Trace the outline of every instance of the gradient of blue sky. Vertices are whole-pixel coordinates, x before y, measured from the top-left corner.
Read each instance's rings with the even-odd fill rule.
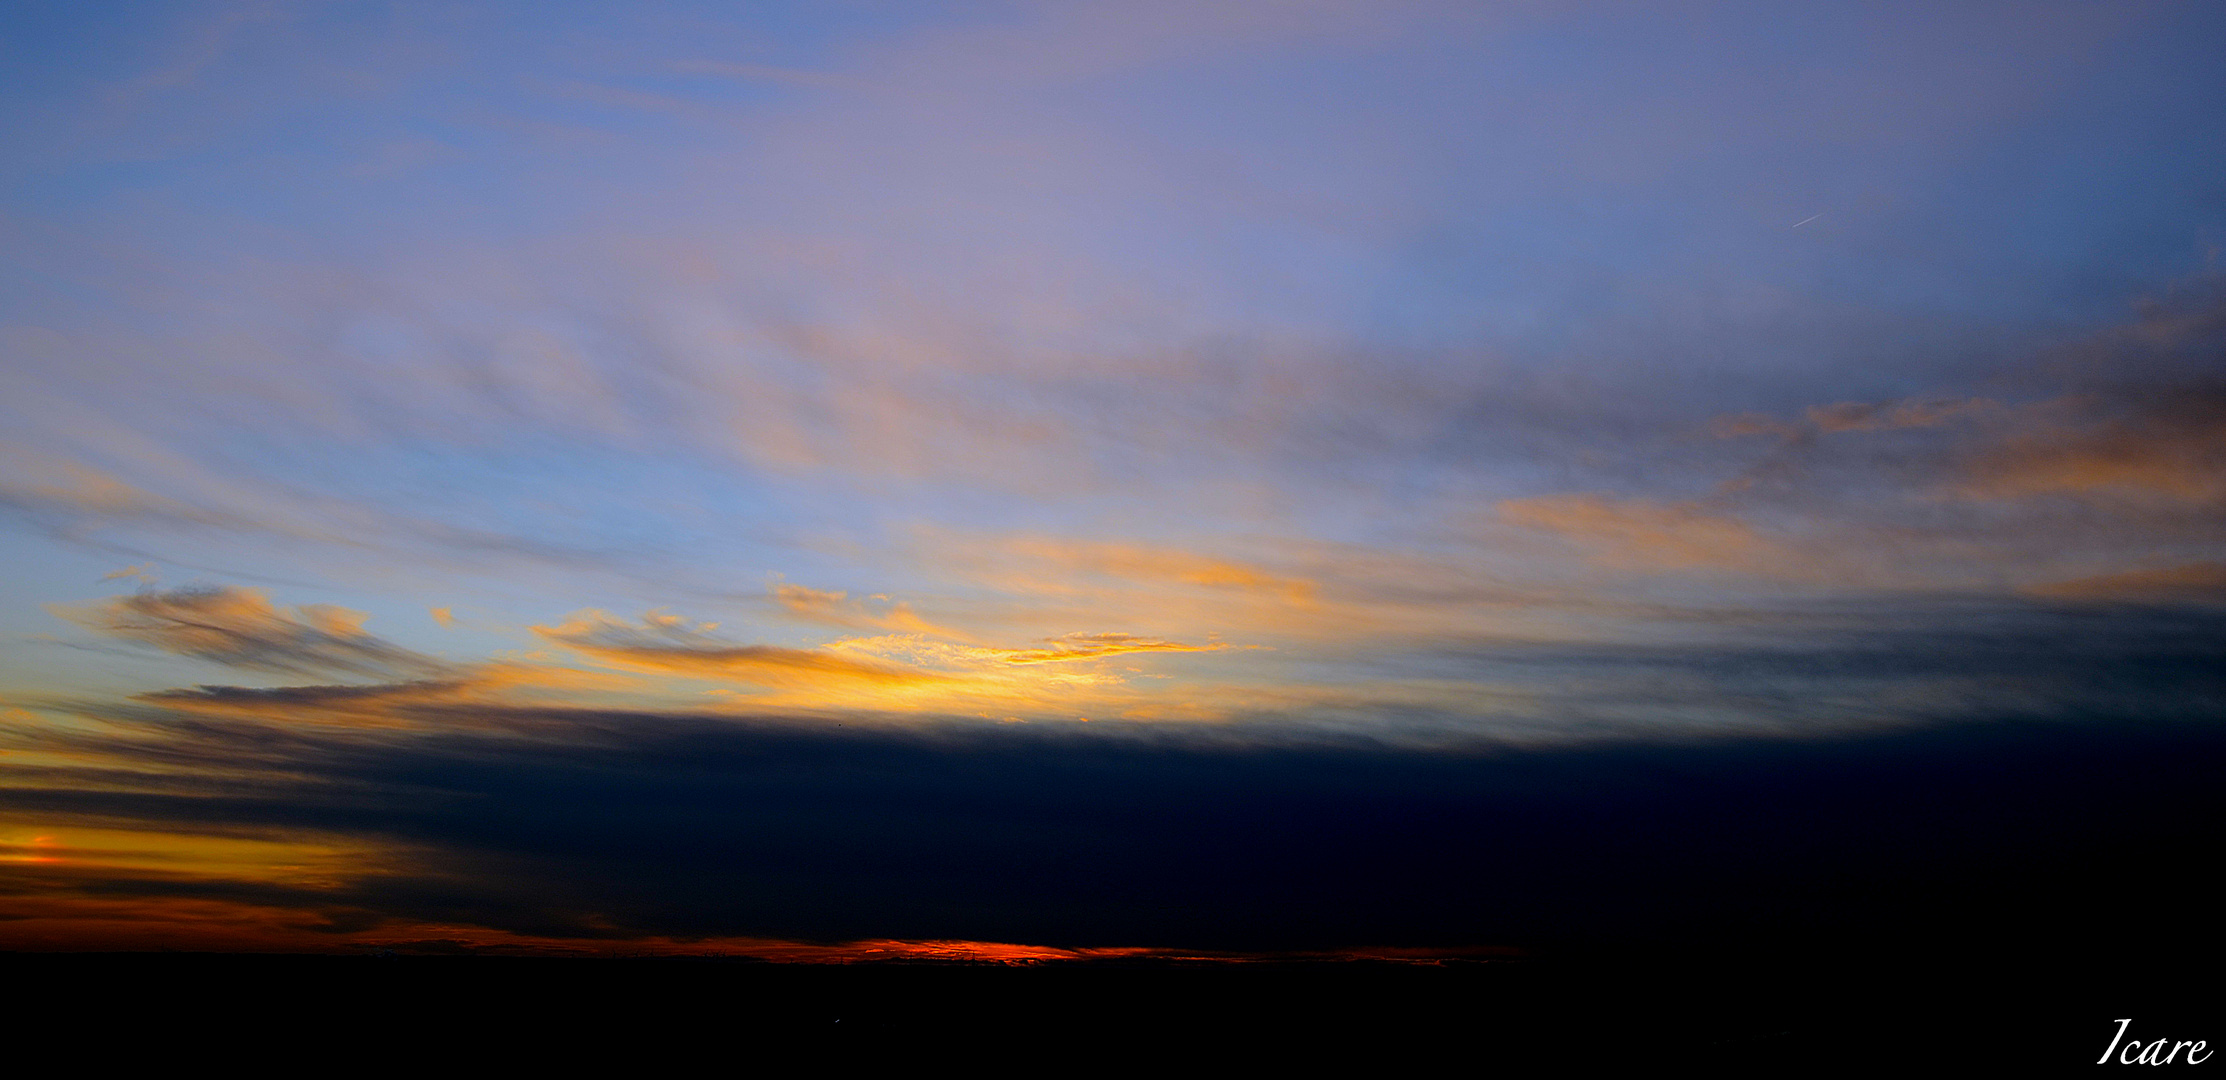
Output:
[[[0,694],[22,743],[178,708],[282,723],[392,724],[425,702],[848,719],[1218,722],[1270,741],[1317,727],[1403,744],[1885,728],[1960,716],[1983,694],[2040,717],[2094,710],[2213,716],[2221,689],[2198,672],[2226,586],[2226,59],[2226,11],[2213,4],[1136,3],[1107,4],[172,4],[11,6],[0,63]],[[404,698],[189,698],[168,687],[397,686]],[[193,637],[192,619],[226,620],[224,648]]]
[[[1277,4],[908,8],[661,6],[649,12],[234,5],[148,8],[129,21],[34,7],[15,20],[8,79],[10,486],[37,529],[12,532],[11,627],[41,632],[39,602],[84,598],[100,572],[152,558],[163,581],[247,582],[380,613],[379,630],[440,650],[423,610],[456,605],[517,626],[580,609],[665,607],[807,644],[763,599],[768,580],[935,605],[993,623],[1042,607],[1044,582],[994,589],[1002,537],[1178,549],[1308,581],[1329,573],[1359,602],[1402,587],[1494,592],[1538,608],[1535,585],[1597,591],[1583,560],[1493,518],[1502,500],[1572,495],[1685,506],[1758,465],[1772,437],[1711,441],[1711,419],[1857,402],[1985,398],[2013,410],[2086,388],[2060,357],[2139,320],[2134,304],[2188,291],[2204,307],[2222,233],[2216,13],[2201,6],[1667,7]],[[2035,552],[1994,504],[1958,517],[1929,477],[1842,452],[1781,489],[1710,504],[1732,532],[1657,517],[1608,529],[1698,528],[1716,546],[1771,518],[1810,545],[1770,577],[1836,585],[2009,586],[2217,554],[2215,533],[2094,523]],[[1849,554],[1885,527],[1904,535],[1892,568]],[[1062,608],[1057,632],[1128,631]],[[2163,357],[2139,381],[2201,380]],[[1677,582],[1615,583],[1709,603]],[[1242,632],[1244,619],[1147,630]],[[1483,618],[1517,637],[1536,618]]]

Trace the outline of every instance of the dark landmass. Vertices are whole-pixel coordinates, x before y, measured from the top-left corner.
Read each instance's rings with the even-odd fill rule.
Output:
[[[2215,974],[2164,956],[2140,965],[2037,955],[2018,961],[1903,956],[1556,958],[1517,961],[1233,963],[1095,961],[1019,966],[910,962],[812,966],[707,959],[18,954],[0,957],[0,974],[19,996],[18,1030],[79,1040],[108,1054],[195,1059],[214,1053],[243,1066],[265,1067],[323,1060],[389,1065],[605,1060],[662,1069],[707,1052],[733,1064],[780,1052],[879,1052],[1006,1067],[1055,1068],[1121,1060],[1368,1061],[1379,1067],[1424,1067],[1449,1052],[1460,1068],[1483,1070],[1681,1063],[1782,1068],[1794,1073],[1939,1063],[2024,1070],[2092,1064],[2123,1017],[2135,1018],[2135,1032],[2194,1039],[2219,1035]]]

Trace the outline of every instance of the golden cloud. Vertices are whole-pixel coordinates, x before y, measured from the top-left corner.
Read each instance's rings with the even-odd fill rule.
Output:
[[[1194,645],[1117,633],[1075,633],[1047,640],[1044,648],[1003,651],[1003,661],[1008,664],[1025,665],[1093,659],[1129,653],[1148,652],[1193,652],[1226,650],[1229,646],[1221,644]]]
[[[140,694],[135,700],[181,711],[245,718],[365,727],[421,727],[436,722],[444,726],[454,723],[454,713],[445,708],[465,704],[524,704],[549,698],[570,705],[581,692],[619,692],[638,688],[638,681],[627,676],[539,664],[492,662],[458,670],[455,677],[364,685],[320,685],[261,688],[210,685]]]
[[[904,602],[888,602],[884,610],[875,613],[864,602],[849,600],[845,592],[820,590],[785,582],[776,582],[771,589],[774,598],[789,615],[805,620],[852,629],[875,629],[961,639],[969,636],[959,631],[931,623],[921,618]]]
[[[690,625],[677,617],[650,611],[637,626],[601,612],[586,611],[555,627],[533,626],[533,632],[550,641],[615,666],[644,672],[736,680],[766,685],[819,684],[829,680],[886,684],[933,681],[945,676],[855,658],[829,651],[731,643],[707,635],[713,624]]]
[[[934,537],[940,562],[946,565],[973,565],[981,569],[973,576],[1013,592],[1066,593],[1092,591],[1093,580],[1164,586],[1170,585],[1269,600],[1291,605],[1310,605],[1317,589],[1315,581],[1279,573],[1257,564],[1166,546],[1035,536],[1002,537]]]

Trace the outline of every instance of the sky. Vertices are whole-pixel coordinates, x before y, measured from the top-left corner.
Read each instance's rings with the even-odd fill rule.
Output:
[[[13,4],[0,15],[0,948],[734,952],[783,958],[1522,948],[1754,934],[2009,936],[2079,913],[2148,911],[2154,934],[2216,933],[2177,877],[2093,885],[2089,859],[2216,842],[2226,696],[2226,9],[2203,3],[1046,2]]]

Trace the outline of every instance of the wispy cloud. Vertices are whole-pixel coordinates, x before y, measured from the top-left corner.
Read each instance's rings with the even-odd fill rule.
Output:
[[[2226,499],[2226,394],[2209,385],[2144,387],[2139,395],[2082,395],[2045,403],[2028,411],[2029,421],[1971,454],[1958,492],[1970,498],[2003,499],[2056,495],[2093,499],[2158,499],[2193,504],[2216,504]]]
[[[335,724],[368,728],[450,729],[484,726],[475,710],[513,708],[543,703],[581,704],[597,695],[621,701],[645,688],[639,679],[609,672],[584,670],[546,663],[495,661],[457,667],[443,677],[371,684],[289,686],[268,688],[210,685],[140,694],[134,700],[186,713],[262,719],[282,723]]]
[[[2043,597],[2081,600],[2125,600],[2171,603],[2226,603],[2226,563],[2202,562],[2167,566],[2142,567],[2076,578],[2039,583],[2028,587],[2026,592]]]
[[[1076,633],[1048,640],[1042,648],[1003,651],[1004,662],[1015,664],[1035,664],[1064,662],[1143,652],[1188,652],[1219,651],[1230,647],[1219,643],[1198,645],[1144,638],[1122,633]]]
[[[1948,399],[1932,398],[1877,402],[1845,402],[1807,407],[1798,421],[1783,420],[1762,413],[1717,417],[1709,429],[1720,438],[1768,435],[1791,439],[1808,434],[1832,434],[1936,427],[1968,414],[2001,408],[1998,403],[1985,399]]]
[[[921,534],[940,564],[967,573],[976,580],[1013,592],[1054,593],[1132,584],[1161,587],[1173,586],[1256,598],[1280,604],[1302,606],[1312,601],[1316,583],[1251,562],[1171,546],[1035,535],[951,535],[927,529]]]
[[[1497,514],[1504,522],[1558,534],[1583,547],[1601,564],[1617,568],[1674,570],[1698,567],[1739,568],[1767,572],[1773,567],[1783,568],[1792,557],[1786,550],[1733,516],[1692,503],[1664,503],[1642,499],[1618,499],[1599,495],[1577,494],[1506,500],[1498,504]]]
[[[310,604],[287,611],[274,605],[262,590],[218,586],[142,593],[78,607],[55,606],[54,613],[102,634],[148,644],[168,652],[246,669],[310,676],[342,674],[383,678],[448,671],[446,662],[394,645],[363,630],[364,614],[332,605]]]
[[[878,610],[867,601],[850,599],[845,592],[820,590],[788,582],[775,582],[771,588],[772,595],[784,611],[794,617],[819,624],[857,629],[877,629],[902,633],[924,634],[946,639],[965,640],[968,636],[964,632],[934,624],[916,615],[908,604],[883,598],[878,600]]]
[[[711,635],[716,624],[692,624],[681,617],[655,612],[647,613],[640,623],[630,623],[605,613],[588,611],[555,626],[537,626],[532,629],[543,638],[603,662],[633,670],[781,685],[852,681],[886,684],[934,681],[942,676],[887,664],[870,662],[828,651],[730,643]]]

